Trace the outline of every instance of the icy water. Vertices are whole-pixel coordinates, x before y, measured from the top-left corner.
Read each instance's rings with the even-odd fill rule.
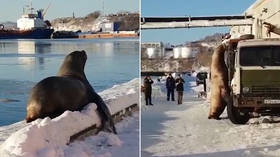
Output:
[[[124,83],[139,76],[139,43],[138,39],[76,39],[45,40],[0,40],[0,126],[10,124],[24,119],[25,115],[25,111],[26,101],[28,97],[29,90],[39,81],[47,77],[56,75],[57,72],[65,56],[71,52],[77,50],[84,50],[87,52],[88,58],[85,69],[86,76],[94,88],[98,92],[111,87],[116,84]]]

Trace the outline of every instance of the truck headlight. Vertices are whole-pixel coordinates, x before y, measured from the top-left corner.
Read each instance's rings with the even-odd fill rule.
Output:
[[[243,87],[242,91],[244,92],[242,93],[247,93],[251,90],[250,89],[249,87]]]

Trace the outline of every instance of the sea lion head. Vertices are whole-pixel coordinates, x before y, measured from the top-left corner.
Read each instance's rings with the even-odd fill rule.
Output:
[[[76,51],[72,52],[65,57],[65,61],[70,62],[68,63],[74,64],[81,65],[81,62],[84,67],[85,64],[87,59],[87,55],[85,51],[83,50],[81,51]]]
[[[76,51],[72,52],[66,56],[61,66],[57,75],[60,76],[67,76],[82,77],[83,79],[84,75],[84,69],[87,58],[87,55],[85,51],[83,50],[81,51]]]

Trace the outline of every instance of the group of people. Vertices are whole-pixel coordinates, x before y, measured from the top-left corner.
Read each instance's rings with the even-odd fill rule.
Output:
[[[184,85],[185,81],[184,80],[181,76],[182,75],[178,75],[178,76],[175,80],[174,77],[170,74],[169,73],[166,79],[167,98],[167,101],[170,101],[170,97],[172,101],[175,101],[174,92],[175,88],[176,89],[178,97],[178,105],[183,103],[182,102],[183,97]],[[152,84],[154,83],[150,76],[146,76],[144,79],[144,87],[143,91],[145,95],[146,106],[147,105],[153,105],[152,102],[151,98],[152,90]]]

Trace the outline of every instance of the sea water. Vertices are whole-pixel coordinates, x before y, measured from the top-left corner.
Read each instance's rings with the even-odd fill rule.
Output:
[[[0,40],[0,126],[11,124],[24,119],[26,113],[25,108],[30,89],[38,82],[43,79],[50,76],[55,76],[65,56],[73,51],[80,50],[85,50],[88,57],[85,68],[85,73],[89,81],[95,90],[98,92],[111,87],[114,85],[126,82],[134,78],[139,77],[139,40],[135,38],[133,39],[62,39],[18,40]]]

